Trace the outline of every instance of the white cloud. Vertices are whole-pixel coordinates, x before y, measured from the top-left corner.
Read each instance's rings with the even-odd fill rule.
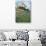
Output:
[[[31,7],[31,0],[16,0],[19,2],[20,1],[25,3],[23,4],[25,4],[27,9],[30,9]]]

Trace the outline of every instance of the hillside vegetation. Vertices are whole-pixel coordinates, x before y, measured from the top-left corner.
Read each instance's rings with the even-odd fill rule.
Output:
[[[16,22],[30,22],[30,11],[29,10],[22,7],[18,7],[20,8],[16,8]]]

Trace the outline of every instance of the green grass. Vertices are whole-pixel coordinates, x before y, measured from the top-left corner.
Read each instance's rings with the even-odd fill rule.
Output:
[[[30,12],[28,10],[16,9],[16,22],[30,22],[30,18],[31,20],[30,16]]]

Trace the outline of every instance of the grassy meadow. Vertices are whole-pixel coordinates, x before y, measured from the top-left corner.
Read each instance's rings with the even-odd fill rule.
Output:
[[[16,22],[30,22],[30,11],[27,9],[22,9],[16,8]]]

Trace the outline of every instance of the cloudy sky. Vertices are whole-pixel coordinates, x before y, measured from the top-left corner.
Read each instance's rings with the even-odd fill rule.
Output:
[[[16,0],[16,4],[17,3],[21,1],[23,1],[27,7],[27,8],[31,8],[31,0]]]

